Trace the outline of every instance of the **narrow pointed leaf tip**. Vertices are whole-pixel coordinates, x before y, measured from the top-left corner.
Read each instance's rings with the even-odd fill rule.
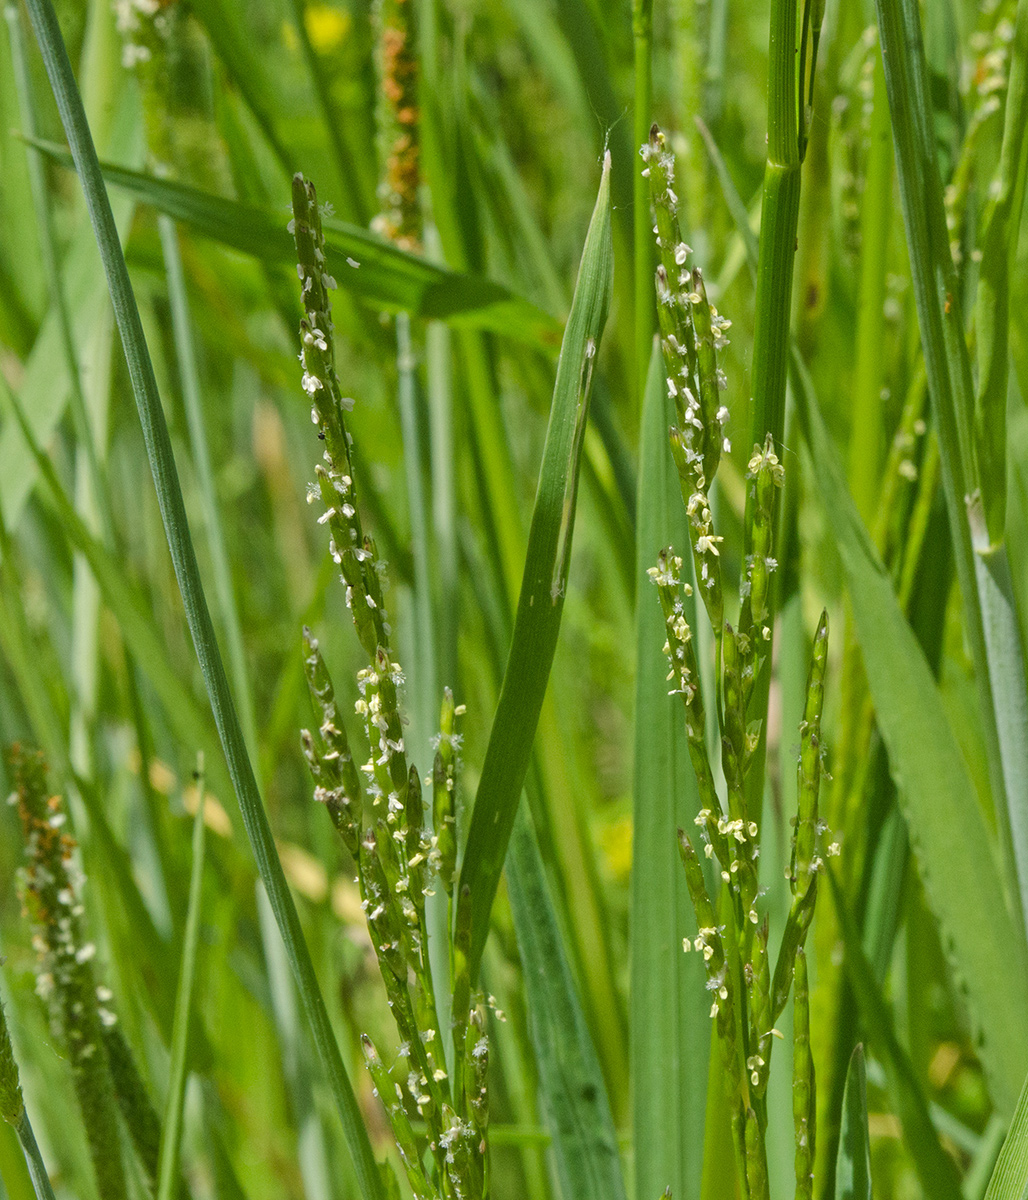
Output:
[[[837,1159],[835,1200],[872,1200],[871,1170],[865,1069],[863,1046],[858,1043],[852,1054],[845,1083],[842,1117],[842,1127]]]
[[[460,906],[472,905],[471,974],[474,979],[488,932],[490,914],[531,755],[532,746],[556,646],[567,580],[577,495],[578,472],[599,345],[613,292],[613,253],[611,224],[610,157],[607,153],[582,256],[577,283],[561,347],[511,647],[485,758],[461,871]]]

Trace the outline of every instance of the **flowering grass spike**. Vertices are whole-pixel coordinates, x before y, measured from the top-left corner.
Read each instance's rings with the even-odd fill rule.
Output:
[[[648,573],[657,586],[664,618],[671,693],[682,695],[690,757],[697,780],[700,810],[695,819],[703,855],[716,869],[714,891],[709,891],[700,856],[689,835],[679,830],[679,845],[699,932],[683,946],[702,955],[728,1095],[737,1174],[746,1200],[768,1200],[767,1089],[776,1022],[795,982],[795,1078],[797,1196],[811,1195],[814,1134],[814,1078],[809,1046],[804,943],[813,914],[820,868],[818,798],[821,770],[820,723],[827,652],[827,617],[823,614],[815,638],[801,738],[798,807],[789,875],[793,898],[773,975],[768,957],[769,917],[761,911],[759,885],[760,811],[749,811],[747,779],[768,713],[752,705],[771,641],[770,594],[777,565],[774,555],[776,496],[785,476],[769,433],[763,445],[754,446],[748,465],[746,554],[739,587],[739,616],[735,627],[727,620],[719,547],[723,539],[715,531],[708,495],[723,452],[731,449],[723,431],[728,415],[719,398],[725,380],[716,356],[726,343],[727,322],[708,301],[700,268],[687,266],[691,250],[679,239],[673,157],[656,125],[641,150],[650,184],[659,259],[656,286],[667,395],[676,419],[668,434],[687,514],[696,581],[714,633],[716,711],[725,797],[719,796],[707,749],[705,710],[693,633],[683,600],[693,588],[682,580],[683,561],[669,546]]]
[[[352,447],[345,416],[354,403],[342,395],[334,364],[333,331],[328,293],[335,283],[324,271],[324,246],[314,186],[298,175],[293,181],[293,224],[305,313],[300,326],[302,382],[324,450],[310,498],[324,506],[318,522],[328,526],[330,555],[339,566],[355,630],[369,662],[358,671],[355,709],[369,753],[364,763],[355,762],[326,664],[311,631],[304,629],[305,668],[311,694],[322,719],[317,735],[302,731],[303,748],[315,782],[315,799],[324,804],[356,868],[362,904],[400,1040],[396,1061],[389,1067],[368,1035],[362,1035],[363,1056],[389,1120],[408,1182],[416,1199],[482,1200],[488,1193],[488,1043],[483,1002],[471,987],[468,956],[470,930],[457,925],[449,949],[452,1029],[441,1029],[430,957],[426,900],[438,880],[447,894],[451,917],[456,857],[454,815],[460,738],[454,723],[463,710],[446,690],[431,782],[433,831],[427,823],[421,776],[407,760],[400,700],[405,678],[394,654],[383,595],[384,569],[373,540],[362,529],[353,479]]]

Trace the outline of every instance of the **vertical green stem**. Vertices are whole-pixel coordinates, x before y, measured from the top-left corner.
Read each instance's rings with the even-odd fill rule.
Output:
[[[25,1157],[29,1172],[38,1200],[55,1200],[55,1195],[27,1114],[24,1110],[16,1129]]]
[[[172,1073],[161,1135],[158,1175],[157,1200],[172,1200],[178,1181],[186,1084],[188,1072],[188,1041],[196,960],[199,941],[205,838],[203,760],[201,751],[197,766],[197,809],[194,819],[191,872],[186,925],[173,1024],[171,1052]]]
[[[636,380],[640,399],[644,394],[652,339],[655,326],[653,296],[654,252],[650,213],[649,183],[643,172],[646,164],[637,152],[648,141],[652,112],[652,16],[653,0],[634,0],[633,9],[634,58],[633,177],[634,296]]]
[[[869,527],[875,513],[884,443],[880,396],[884,369],[882,347],[889,226],[892,218],[892,139],[880,55],[876,54],[873,75],[873,102],[866,181],[862,200],[860,284],[857,327],[857,355],[854,379],[849,468],[851,492],[862,516]]]
[[[1010,68],[999,166],[990,191],[991,200],[985,214],[981,264],[975,310],[978,374],[975,420],[976,445],[982,473],[985,514],[991,543],[998,544],[1004,537],[1006,502],[1006,412],[1009,365],[1009,284],[1023,207],[1028,157],[1028,1],[1019,0],[1014,35],[1010,50]]]
[[[801,158],[797,113],[796,48],[796,0],[772,0],[769,51],[768,125],[766,161],[757,272],[756,309],[751,373],[753,398],[751,444],[761,446],[770,433],[776,450],[781,457],[788,364],[792,285],[800,206]],[[766,721],[746,784],[749,811],[761,812],[766,750]],[[753,711],[766,714],[771,670],[764,670],[756,684]],[[765,647],[767,662],[771,661],[778,588],[770,588],[767,623],[773,635]],[[747,499],[744,554],[751,553],[752,505]]]

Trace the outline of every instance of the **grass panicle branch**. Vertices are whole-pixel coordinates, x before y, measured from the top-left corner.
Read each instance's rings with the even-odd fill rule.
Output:
[[[345,419],[354,402],[342,395],[334,360],[334,341],[329,292],[336,282],[325,271],[324,237],[314,185],[297,175],[293,182],[293,223],[305,313],[300,328],[303,389],[312,403],[312,418],[324,449],[311,499],[324,505],[319,523],[328,527],[330,557],[338,565],[354,627],[369,664],[358,671],[356,711],[370,752],[366,762],[355,765],[329,673],[316,640],[304,629],[305,668],[310,691],[322,719],[317,738],[305,729],[301,740],[315,783],[315,799],[324,803],[346,849],[356,865],[362,903],[401,1044],[396,1062],[389,1068],[368,1034],[361,1034],[365,1061],[389,1118],[408,1183],[418,1200],[443,1195],[460,1200],[476,1200],[487,1195],[488,1042],[480,997],[472,991],[468,961],[468,929],[458,921],[448,956],[453,965],[451,1014],[453,1047],[452,1072],[447,1069],[447,1043],[438,1013],[425,902],[439,876],[451,902],[456,858],[454,811],[459,744],[454,722],[463,712],[447,690],[442,703],[441,727],[432,775],[434,818],[444,832],[440,840],[427,824],[420,775],[407,759],[399,697],[405,679],[389,643],[392,633],[384,603],[384,564],[361,524],[353,478],[351,438]]]
[[[670,430],[670,445],[688,515],[697,583],[713,627],[718,725],[726,799],[721,803],[707,751],[701,675],[683,600],[693,589],[681,580],[682,560],[668,547],[648,573],[657,587],[664,617],[671,692],[683,696],[686,730],[701,806],[695,821],[705,857],[715,865],[716,892],[709,892],[696,849],[684,831],[678,838],[699,933],[683,945],[702,954],[728,1094],[738,1184],[749,1200],[766,1200],[769,1194],[767,1149],[767,1088],[775,1026],[797,978],[797,1056],[804,1063],[797,1104],[802,1102],[803,1120],[796,1119],[797,1172],[808,1181],[800,1195],[811,1195],[814,1134],[813,1071],[807,1042],[805,963],[798,964],[813,914],[820,868],[818,799],[823,751],[821,729],[828,632],[827,614],[822,614],[815,637],[801,732],[797,813],[789,872],[793,898],[772,979],[768,955],[769,919],[760,913],[757,862],[760,849],[759,810],[750,809],[748,782],[767,717],[767,688],[759,689],[771,640],[771,585],[775,569],[775,506],[785,475],[770,432],[753,449],[748,466],[746,555],[739,587],[739,620],[735,628],[726,620],[719,550],[707,493],[719,463],[727,411],[715,400],[723,382],[716,354],[724,343],[725,322],[707,301],[699,268],[685,268],[689,250],[678,237],[672,158],[656,126],[643,150],[651,183],[658,251],[657,288],[668,402],[678,421]]]

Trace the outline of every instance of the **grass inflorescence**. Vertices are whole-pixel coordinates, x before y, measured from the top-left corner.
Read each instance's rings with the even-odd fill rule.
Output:
[[[785,473],[768,434],[763,446],[754,446],[747,470],[748,547],[739,584],[739,615],[736,627],[726,621],[719,535],[715,533],[709,495],[722,451],[731,449],[723,433],[729,411],[718,400],[725,381],[716,356],[727,344],[728,323],[708,301],[699,267],[687,265],[692,250],[679,237],[673,157],[656,125],[642,151],[650,177],[659,260],[656,283],[667,394],[676,418],[668,436],[688,520],[696,585],[714,632],[716,709],[726,801],[720,800],[706,746],[706,720],[695,640],[681,598],[694,590],[682,577],[683,560],[667,547],[648,574],[657,586],[665,621],[672,693],[682,695],[689,746],[701,807],[695,819],[704,855],[715,867],[711,892],[691,837],[679,831],[680,848],[699,933],[683,945],[702,955],[729,1095],[736,1166],[745,1196],[758,1200],[768,1196],[766,1093],[775,1025],[788,1001],[795,977],[796,1163],[798,1194],[811,1196],[815,1121],[804,944],[814,913],[821,859],[818,802],[822,763],[821,719],[827,659],[828,617],[823,612],[815,638],[801,729],[797,808],[788,876],[793,898],[773,972],[768,958],[769,919],[759,911],[760,814],[747,804],[747,779],[767,718],[767,708],[753,703],[767,661],[769,593],[776,570],[774,516]]]
[[[345,847],[356,865],[362,902],[401,1046],[390,1067],[366,1033],[361,1038],[366,1063],[388,1115],[408,1181],[418,1200],[441,1194],[467,1200],[487,1195],[488,1048],[483,997],[470,986],[469,929],[458,922],[449,951],[452,1030],[441,1029],[430,953],[426,900],[435,885],[444,887],[452,911],[455,869],[454,808],[459,739],[453,723],[463,711],[448,692],[443,699],[440,734],[432,775],[432,815],[440,837],[430,831],[418,768],[408,763],[400,698],[405,679],[391,647],[392,633],[383,598],[384,564],[361,524],[353,480],[351,441],[344,416],[354,402],[342,395],[335,365],[329,291],[336,284],[326,272],[320,216],[313,185],[297,175],[293,185],[293,223],[306,318],[301,323],[303,384],[324,449],[311,499],[324,507],[319,522],[329,527],[331,559],[341,568],[347,606],[369,664],[358,671],[356,711],[369,757],[356,766],[328,672],[316,639],[304,629],[305,670],[312,696],[322,717],[317,740],[305,730],[304,750],[316,783],[315,799],[325,804]]]

